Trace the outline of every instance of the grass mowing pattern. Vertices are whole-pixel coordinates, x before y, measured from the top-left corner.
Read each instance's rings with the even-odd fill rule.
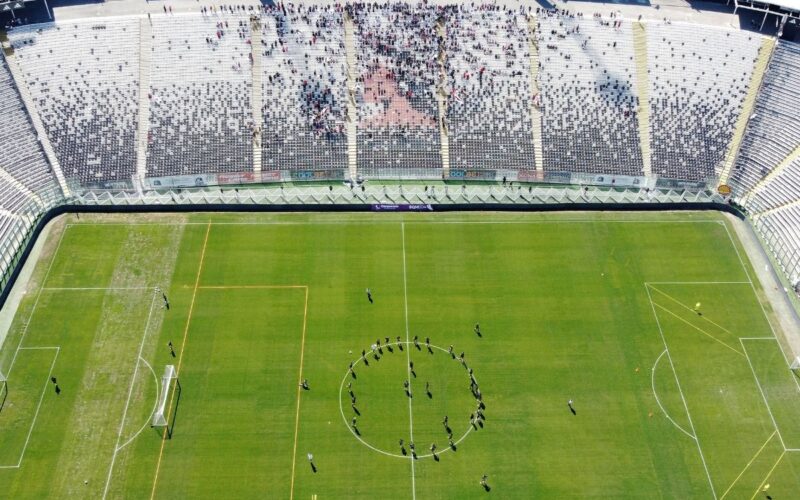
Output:
[[[487,495],[477,482],[487,473],[492,495],[502,497],[750,498],[768,483],[773,497],[788,497],[800,487],[800,457],[800,428],[795,422],[800,393],[720,215],[657,214],[564,214],[444,214],[429,216],[195,214],[152,218],[174,224],[133,225],[144,217],[84,217],[52,235],[0,355],[0,367],[9,378],[9,395],[0,418],[0,481],[8,498],[102,497],[107,485],[108,498],[249,498],[481,498]],[[181,356],[181,397],[172,441],[147,426],[165,363],[177,364],[166,345],[171,340]],[[421,456],[436,442],[441,461],[423,457],[415,463],[413,492],[409,460],[380,454],[356,440],[347,425],[354,414],[344,381],[353,384],[361,438],[377,448],[399,455],[399,440],[409,441],[409,409],[402,382],[408,378],[407,353],[418,377],[412,378],[414,441]],[[474,405],[466,369],[445,352],[425,350],[424,338],[445,349],[452,344],[474,370],[487,406],[485,428],[472,432],[451,452],[441,420],[447,414],[456,440],[467,430]],[[368,352],[371,343],[406,339],[406,305],[410,337],[419,336],[422,349],[407,345],[374,359]],[[171,302],[167,312],[158,299],[150,315],[154,285],[164,288]],[[356,379],[347,375],[348,363],[359,359],[363,348],[370,366],[355,365]],[[305,455],[313,452],[318,471],[313,473]],[[299,377],[309,379],[310,391],[298,388]],[[56,395],[49,377],[56,376],[62,394]],[[375,304],[366,302],[366,287],[372,288]],[[482,339],[472,331],[476,321],[481,323]],[[574,399],[576,415],[565,404]]]

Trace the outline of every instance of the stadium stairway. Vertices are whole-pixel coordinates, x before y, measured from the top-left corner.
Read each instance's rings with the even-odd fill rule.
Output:
[[[787,156],[754,186],[743,198],[741,203],[746,206],[752,197],[763,189],[776,177],[791,164],[800,157],[800,146],[798,146]],[[770,212],[787,206],[786,205],[782,205],[769,210]]]
[[[749,87],[737,120],[732,138],[728,147],[719,180],[719,185],[727,184],[732,169],[745,134],[748,122],[753,112],[757,97],[760,92],[762,84],[767,68],[775,47],[775,40],[771,37],[765,37],[762,42],[753,71]]]
[[[438,105],[440,137],[440,151],[444,178],[449,178],[449,141],[446,118],[447,114],[447,106],[446,77],[445,63],[447,55],[443,43],[439,49],[438,59],[439,69],[436,97]],[[443,19],[438,19],[436,28],[441,40],[445,40],[447,35]]]
[[[640,22],[632,23],[634,53],[638,99],[637,119],[640,145],[643,163],[643,174],[648,177],[652,174],[651,154],[650,117],[648,59],[647,38],[644,24]]]
[[[529,34],[530,69],[531,91],[533,96],[541,95],[538,83],[539,59],[537,33],[536,34],[537,23],[535,15],[530,15],[528,18]],[[543,173],[543,159],[541,114],[538,104],[537,106],[532,98],[531,102],[532,138],[534,149],[534,158],[537,173]]]
[[[262,104],[263,100],[262,75],[261,24],[260,17],[254,16],[251,22],[251,45],[252,63],[251,67],[252,73],[252,85],[251,94],[252,116],[254,129],[253,136],[253,171],[258,174],[262,169],[262,142],[261,133],[263,129],[263,117]]]
[[[348,154],[348,167],[350,178],[355,179],[357,175],[357,124],[358,116],[355,98],[356,92],[357,68],[355,46],[355,29],[353,21],[349,14],[345,12],[344,17],[345,43],[347,70],[347,87],[348,91],[347,106],[347,136],[348,144],[347,148]]]
[[[150,111],[150,64],[152,56],[152,32],[151,19],[142,17],[140,23],[139,79],[139,91],[138,122],[136,142],[137,151],[136,168],[138,179],[143,182],[147,174],[146,168]]]
[[[55,175],[61,189],[65,197],[70,198],[70,192],[65,178],[59,162],[48,136],[45,128],[21,71],[17,64],[13,49],[6,50],[7,39],[4,34],[2,42],[7,63],[21,97],[49,163]]]

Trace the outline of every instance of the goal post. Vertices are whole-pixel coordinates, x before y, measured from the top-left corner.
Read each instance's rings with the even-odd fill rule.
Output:
[[[0,412],[2,412],[8,393],[8,389],[7,380],[4,374],[0,371]]]
[[[790,369],[792,370],[796,370],[800,369],[800,356],[796,356],[795,358],[790,365]]]
[[[165,428],[169,438],[172,438],[172,426],[180,397],[181,390],[177,372],[174,365],[166,365],[161,381],[161,389],[159,396],[158,404],[152,418],[151,427],[158,427]]]

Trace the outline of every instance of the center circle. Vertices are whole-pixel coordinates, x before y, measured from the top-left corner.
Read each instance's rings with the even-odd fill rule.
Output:
[[[412,459],[410,445],[413,439],[418,459],[430,457],[452,450],[449,439],[457,450],[462,441],[483,422],[472,421],[478,402],[474,394],[473,383],[478,384],[465,356],[463,360],[458,353],[430,343],[411,341],[399,341],[372,345],[354,360],[344,375],[339,390],[339,407],[344,424],[355,438],[365,446],[381,454],[397,458]],[[463,425],[467,428],[463,433],[455,431]],[[435,452],[430,450],[432,443],[437,445]],[[446,426],[444,422],[445,415],[449,419]],[[353,416],[357,423],[353,425]]]

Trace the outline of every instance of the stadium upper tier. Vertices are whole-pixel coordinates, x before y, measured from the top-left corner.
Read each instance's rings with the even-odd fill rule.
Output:
[[[516,171],[521,179],[564,179],[572,173],[715,182],[726,175],[726,161],[737,140],[737,126],[760,82],[759,57],[769,60],[772,51],[761,51],[768,39],[753,33],[715,27],[493,5],[423,5],[394,3],[333,5],[298,4],[259,10],[198,8],[200,12],[91,19],[20,27],[8,33],[21,85],[29,92],[65,179],[78,186],[94,188],[131,188],[150,179],[184,175],[260,173],[260,178],[302,177],[305,171],[326,171],[325,178],[340,179],[357,174],[367,177],[439,177],[492,179]],[[731,171],[731,183],[746,190],[794,149],[797,139],[795,110],[798,48],[781,42],[775,49],[738,162]],[[788,141],[774,135],[777,123],[787,129]]]
[[[62,196],[87,190],[146,190],[156,187],[254,183],[285,180],[340,180],[357,177],[513,180],[552,183],[598,183],[618,186],[669,187],[731,185],[735,198],[755,213],[769,213],[770,229],[785,220],[800,228],[800,212],[794,208],[800,198],[800,46],[740,30],[675,22],[491,4],[411,4],[407,3],[323,5],[309,3],[268,7],[196,7],[198,11],[87,19],[19,27],[8,33],[9,44],[0,71],[0,103],[6,131],[0,177],[0,231],[21,215],[50,205],[54,190]]]

